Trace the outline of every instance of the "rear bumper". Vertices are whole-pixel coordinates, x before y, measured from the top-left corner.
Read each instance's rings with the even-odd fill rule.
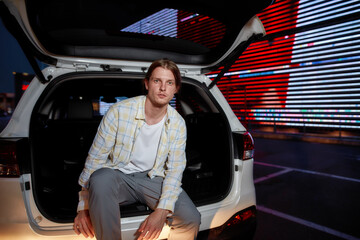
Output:
[[[30,237],[33,239],[43,239],[44,237],[35,232],[30,226],[24,203],[24,200],[21,191],[21,186],[19,178],[0,178],[0,188],[3,193],[7,193],[0,199],[0,212],[2,213],[0,219],[0,231],[1,233],[0,240],[5,239],[22,239]],[[221,226],[203,231],[200,232],[197,239],[217,240],[238,239],[252,239],[255,233],[256,227],[256,206],[252,206],[236,213]],[[61,231],[54,231],[56,229],[52,229],[53,231],[48,231],[46,235],[49,239],[53,237],[59,240],[62,239],[85,239],[81,236],[76,236],[74,232]],[[133,234],[133,231],[128,234]]]
[[[21,186],[19,178],[0,178],[0,189],[1,193],[0,202],[0,224],[11,223],[28,223],[28,219],[21,190]]]

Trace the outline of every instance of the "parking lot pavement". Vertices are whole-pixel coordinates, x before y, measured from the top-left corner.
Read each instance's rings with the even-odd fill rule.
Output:
[[[255,138],[255,154],[254,177],[256,189],[258,212],[258,226],[254,240],[311,239],[321,240],[336,239],[349,239],[360,240],[360,151],[360,147],[284,140],[279,140]]]

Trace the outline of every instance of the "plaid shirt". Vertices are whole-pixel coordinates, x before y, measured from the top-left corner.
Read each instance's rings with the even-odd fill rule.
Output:
[[[133,98],[127,99],[113,105],[104,116],[89,152],[84,168],[79,178],[79,183],[85,190],[88,186],[89,178],[93,172],[101,168],[119,169],[129,164],[135,140],[145,122],[145,102],[146,96],[139,96]],[[167,114],[164,127],[163,127],[154,166],[148,173],[149,177],[160,176],[164,178],[161,196],[157,207],[169,210],[173,213],[176,200],[181,192],[181,184],[182,176],[186,163],[185,149],[186,143],[186,127],[185,122],[178,112],[169,105],[167,106]],[[78,210],[88,209],[88,195],[87,190],[80,192],[80,199]]]

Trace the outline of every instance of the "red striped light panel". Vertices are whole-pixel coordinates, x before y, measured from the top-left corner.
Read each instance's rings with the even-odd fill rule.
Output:
[[[283,0],[278,0],[258,15],[262,21],[267,32],[267,36],[252,44],[248,48],[237,60],[217,84],[226,97],[232,108],[242,123],[255,129],[267,126],[289,126],[301,129],[311,129],[315,130],[320,128],[329,130],[360,129],[360,1],[347,0],[303,0],[299,1]],[[215,71],[207,75],[211,78],[216,77],[219,71]]]

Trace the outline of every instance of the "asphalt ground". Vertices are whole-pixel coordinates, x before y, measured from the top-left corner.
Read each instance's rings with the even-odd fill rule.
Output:
[[[322,240],[349,239],[360,240],[360,146],[352,146],[316,143],[299,141],[255,138],[255,155],[254,174],[258,211],[258,224],[254,240],[311,239]]]

